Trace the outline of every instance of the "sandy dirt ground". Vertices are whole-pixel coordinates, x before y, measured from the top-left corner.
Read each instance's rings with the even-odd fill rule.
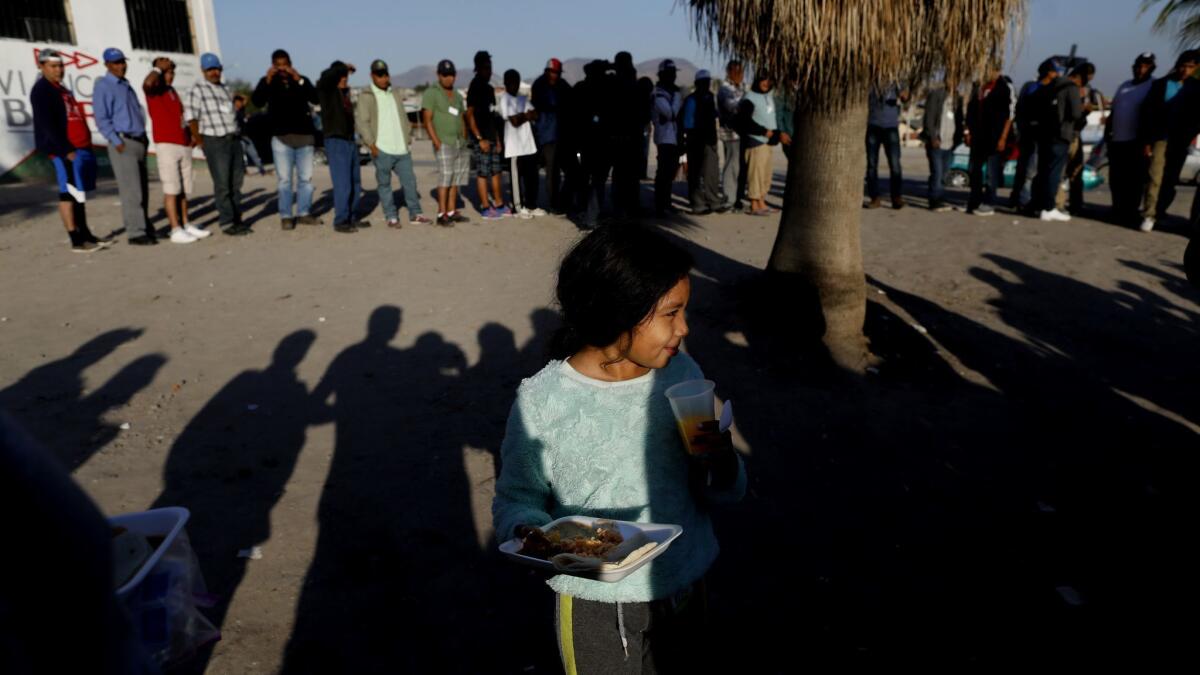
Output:
[[[772,243],[778,217],[680,215],[662,226],[696,255],[689,349],[739,411],[737,440],[752,474],[747,501],[716,514],[723,552],[711,578],[717,657],[725,672],[792,672],[796,665],[944,663],[967,667],[1047,655],[1074,661],[1131,649],[1182,648],[1162,608],[1181,601],[1196,558],[1182,546],[1197,499],[1191,484],[1200,425],[1199,293],[1180,270],[1193,188],[1181,188],[1170,221],[1149,235],[1107,222],[1100,207],[1069,223],[1044,223],[1003,212],[989,218],[924,210],[924,154],[904,151],[909,208],[863,211],[864,256],[870,281],[867,331],[885,364],[864,381],[831,380],[800,359],[772,328],[788,313],[788,298],[769,297],[758,280]],[[548,590],[532,575],[499,559],[492,541],[490,503],[505,419],[518,382],[545,364],[543,349],[555,323],[551,297],[557,261],[580,233],[566,218],[479,220],[450,229],[413,225],[390,231],[375,207],[370,230],[342,236],[326,226],[279,230],[272,177],[247,176],[244,192],[254,235],[138,249],[122,242],[86,257],[69,252],[49,185],[0,186],[0,402],[54,452],[107,515],[178,503],[193,510],[189,532],[218,605],[210,612],[224,638],[181,673],[556,673]],[[120,225],[115,184],[106,180],[88,205],[92,228],[103,235]],[[431,152],[421,144],[416,165],[425,213],[436,210]],[[208,174],[200,169],[193,221],[215,227]],[[329,171],[316,168],[320,211],[328,209]],[[156,226],[166,227],[156,181],[150,197]],[[238,550],[257,545],[263,559],[240,560]],[[362,174],[373,207],[374,171]],[[776,155],[777,189],[787,163]],[[1087,200],[1108,204],[1102,188]]]

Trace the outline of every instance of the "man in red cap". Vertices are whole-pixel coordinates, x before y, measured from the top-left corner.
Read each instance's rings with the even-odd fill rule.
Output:
[[[533,82],[532,89],[532,102],[539,115],[534,125],[534,134],[545,169],[549,212],[559,214],[569,209],[571,201],[571,191],[577,183],[577,172],[578,166],[569,133],[571,87],[562,77],[562,62],[556,58],[551,58],[547,63],[544,73]],[[562,179],[565,173],[567,190],[562,190]],[[536,203],[536,195],[529,195],[531,203]]]

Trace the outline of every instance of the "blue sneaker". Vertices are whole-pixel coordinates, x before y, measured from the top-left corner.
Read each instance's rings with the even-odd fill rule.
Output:
[[[512,210],[507,206],[502,206],[495,210],[499,217],[511,217],[513,214]]]
[[[491,220],[498,219],[504,217],[493,207],[489,207],[482,212],[482,219],[487,220]]]

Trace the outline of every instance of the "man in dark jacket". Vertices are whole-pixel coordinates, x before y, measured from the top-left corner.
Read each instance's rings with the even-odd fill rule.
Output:
[[[534,123],[535,138],[545,168],[549,210],[553,213],[560,214],[569,209],[572,186],[578,181],[575,150],[569,137],[571,87],[562,77],[562,62],[556,58],[550,58],[543,74],[532,83],[532,105],[539,115]],[[566,177],[567,190],[562,190],[564,173]]]
[[[348,76],[356,70],[354,65],[335,60],[329,68],[322,72],[316,87],[319,101],[325,152],[333,185],[334,219],[334,230],[343,233],[351,233],[362,227],[369,227],[369,222],[357,219],[356,213],[361,189],[361,181],[355,133],[354,113],[349,91]]]
[[[311,214],[313,192],[312,177],[315,148],[315,133],[310,105],[318,103],[317,91],[309,79],[299,74],[292,66],[289,54],[285,50],[279,49],[272,54],[272,65],[258,83],[251,97],[255,105],[266,108],[267,122],[272,138],[271,145],[278,181],[278,209],[283,230],[293,230],[296,224],[318,225],[322,222]],[[296,181],[293,187],[293,169],[296,174]],[[293,216],[294,199],[296,208]]]
[[[1025,83],[1018,94],[1014,112],[1014,122],[1018,136],[1018,153],[1014,181],[1008,205],[1015,211],[1023,208],[1022,199],[1030,167],[1035,165],[1039,135],[1039,119],[1034,110],[1035,104],[1044,93],[1043,89],[1055,81],[1061,73],[1059,64],[1051,59],[1040,64],[1038,71],[1038,79]],[[1028,209],[1032,209],[1031,201]]]
[[[684,101],[681,117],[688,163],[688,184],[690,205],[694,215],[707,215],[714,211],[723,212],[727,210],[722,203],[720,193],[719,165],[717,145],[717,106],[715,97],[711,90],[711,76],[708,70],[699,70],[696,75],[694,90]]]
[[[45,48],[38,51],[38,61],[42,76],[33,86],[30,93],[36,149],[49,157],[55,170],[59,192],[59,212],[74,252],[92,252],[107,245],[93,235],[87,225],[85,208],[86,192],[95,189],[96,164],[91,145],[91,133],[88,129],[84,110],[63,83],[64,63],[61,55],[53,49]]]
[[[1179,56],[1172,72],[1154,82],[1141,108],[1139,119],[1139,138],[1143,145],[1145,155],[1149,158],[1149,175],[1142,208],[1143,221],[1140,228],[1144,233],[1154,229],[1156,220],[1164,217],[1175,196],[1175,184],[1187,155],[1188,148],[1200,129],[1199,91],[1200,83],[1191,77],[1200,59],[1200,50],[1187,50]]]
[[[981,216],[993,215],[996,193],[999,188],[1005,161],[1005,153],[1014,113],[1015,99],[1010,80],[1001,74],[997,65],[989,68],[988,81],[975,85],[967,107],[965,125],[965,141],[970,147],[969,173],[970,191],[966,213]]]
[[[611,123],[609,127],[613,160],[612,193],[614,209],[621,215],[636,215],[641,211],[640,198],[641,158],[643,154],[643,135],[648,119],[651,103],[639,85],[637,71],[630,53],[623,50],[615,55],[613,63],[615,74],[610,81],[612,98],[610,111]]]
[[[1039,88],[1030,104],[1033,108],[1031,114],[1038,117],[1038,171],[1034,183],[1035,188],[1031,208],[1044,221],[1070,221],[1070,216],[1056,208],[1055,200],[1064,170],[1071,141],[1075,134],[1075,124],[1083,114],[1082,101],[1077,83],[1065,77],[1059,76],[1048,85]],[[1061,72],[1061,67],[1056,65],[1049,67],[1056,72]]]
[[[601,60],[595,60],[584,66],[585,79],[573,88],[572,97],[573,128],[575,132],[581,159],[581,178],[577,195],[578,201],[577,206],[582,213],[582,228],[589,229],[597,224],[600,210],[603,206],[605,185],[612,167],[615,153],[610,141],[613,137],[612,126],[613,89],[612,80],[608,74],[609,63]]]

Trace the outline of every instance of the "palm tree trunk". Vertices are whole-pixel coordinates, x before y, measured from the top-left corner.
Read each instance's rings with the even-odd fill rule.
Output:
[[[866,161],[864,148],[867,114],[867,95],[844,97],[845,105],[821,110],[800,102],[795,115],[795,145],[786,180],[784,205],[779,230],[767,268],[776,290],[800,299],[801,325],[811,329],[811,336],[820,338],[836,366],[860,373],[871,362],[864,332],[866,292],[860,240],[860,220],[862,205],[862,187]]]

